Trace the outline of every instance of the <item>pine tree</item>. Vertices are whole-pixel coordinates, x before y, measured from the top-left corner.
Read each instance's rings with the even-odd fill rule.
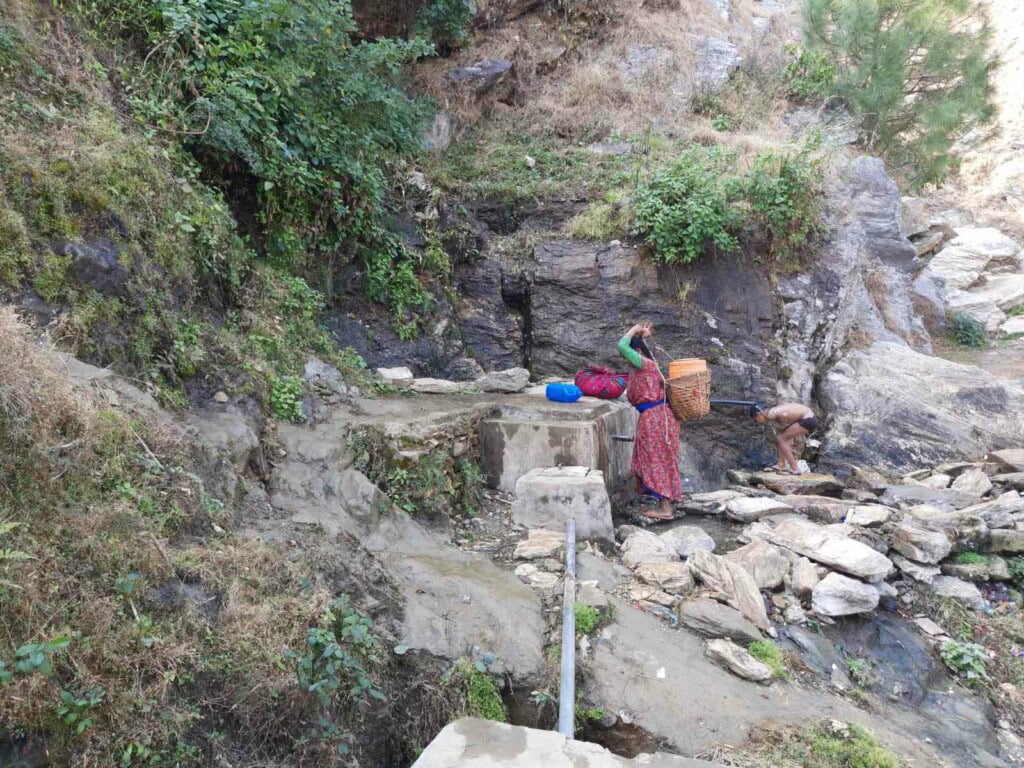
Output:
[[[985,52],[990,35],[984,19],[969,0],[804,0],[804,39],[808,50],[823,52],[834,62],[836,77],[833,93],[862,119],[865,145],[882,153],[891,164],[917,184],[940,181],[954,161],[949,152],[953,144],[972,127],[988,121],[992,115],[989,75],[995,62]]]

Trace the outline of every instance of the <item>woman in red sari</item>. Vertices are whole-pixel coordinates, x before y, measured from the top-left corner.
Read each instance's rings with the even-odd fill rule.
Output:
[[[636,478],[639,492],[659,500],[658,510],[644,513],[646,517],[656,520],[668,520],[673,518],[672,502],[683,499],[682,485],[679,472],[680,426],[666,403],[665,382],[644,341],[654,331],[649,322],[633,326],[619,342],[618,351],[634,370],[630,372],[626,394],[629,401],[639,412],[632,458],[631,473]]]

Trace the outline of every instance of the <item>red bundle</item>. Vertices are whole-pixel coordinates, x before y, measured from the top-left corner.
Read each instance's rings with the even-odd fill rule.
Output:
[[[578,371],[574,382],[584,395],[602,399],[615,399],[621,396],[626,388],[628,375],[624,373],[619,373],[607,368],[594,366]]]

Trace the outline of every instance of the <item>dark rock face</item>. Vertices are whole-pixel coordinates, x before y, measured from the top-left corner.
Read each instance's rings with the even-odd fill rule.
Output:
[[[91,287],[103,296],[123,296],[126,292],[126,286],[129,276],[127,269],[118,261],[119,251],[114,242],[106,238],[99,238],[90,243],[60,243],[55,248],[58,254],[72,257],[71,268],[73,273],[78,280]]]
[[[500,59],[484,59],[472,65],[453,69],[449,74],[449,79],[454,83],[471,87],[477,91],[488,90],[503,80],[512,69],[513,65],[511,61]]]

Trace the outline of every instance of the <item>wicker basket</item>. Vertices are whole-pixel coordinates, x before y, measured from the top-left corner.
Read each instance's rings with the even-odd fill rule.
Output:
[[[689,421],[698,419],[708,414],[710,410],[710,373],[706,368],[702,370],[697,369],[683,375],[672,378],[667,381],[667,395],[668,403],[675,417],[680,421]]]

